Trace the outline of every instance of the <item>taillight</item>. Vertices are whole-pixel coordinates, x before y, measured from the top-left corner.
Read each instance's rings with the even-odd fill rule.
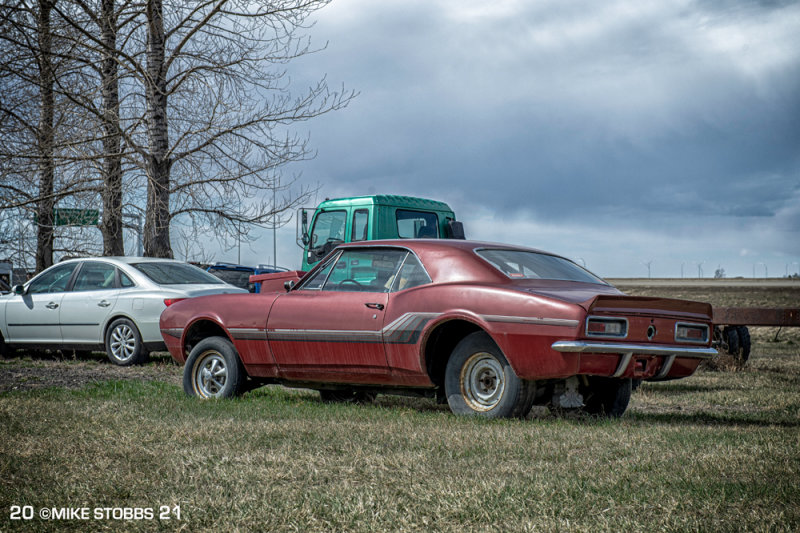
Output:
[[[699,344],[708,342],[709,337],[709,329],[708,325],[700,324],[685,323],[677,322],[675,328],[675,340],[678,342],[697,343]]]
[[[627,336],[627,330],[628,324],[626,319],[622,318],[588,317],[586,324],[586,335],[590,337],[600,337],[623,338]]]
[[[168,299],[164,299],[164,304],[168,307],[175,303],[185,299],[187,298],[166,298]]]

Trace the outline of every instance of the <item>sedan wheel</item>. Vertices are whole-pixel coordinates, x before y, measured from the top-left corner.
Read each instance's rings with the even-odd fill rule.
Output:
[[[114,321],[109,327],[106,333],[105,346],[108,357],[114,363],[121,366],[128,366],[145,362],[148,356],[148,354],[144,348],[139,331],[131,320],[125,318],[121,318]]]
[[[500,350],[488,335],[482,331],[470,334],[459,342],[448,361],[445,372],[445,391],[450,408],[456,414],[484,416],[488,418],[523,417],[529,412],[533,402],[535,389],[534,382],[520,379],[515,373]]]
[[[246,374],[234,346],[227,339],[219,337],[211,337],[201,341],[193,348],[185,366],[183,382],[184,390],[188,395],[197,396],[205,399],[230,397],[238,395],[243,391],[246,378]]]

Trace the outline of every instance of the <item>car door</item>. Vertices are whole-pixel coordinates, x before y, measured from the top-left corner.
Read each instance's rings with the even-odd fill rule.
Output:
[[[54,266],[46,270],[32,280],[27,286],[24,294],[11,297],[6,306],[6,318],[8,326],[9,342],[35,344],[61,344],[61,332],[59,324],[60,308],[64,293],[68,288],[78,262],[71,262]]]
[[[113,309],[119,294],[117,286],[117,270],[113,264],[100,261],[84,261],[76,274],[71,290],[64,293],[60,308],[60,322],[62,342],[66,344],[98,344],[102,342],[102,328],[107,318]]]
[[[278,297],[270,313],[267,328],[269,343],[281,373],[289,378],[352,383],[379,381],[389,373],[383,342],[382,328],[392,282],[406,251],[388,248],[348,248],[333,257],[312,277],[296,289]]]

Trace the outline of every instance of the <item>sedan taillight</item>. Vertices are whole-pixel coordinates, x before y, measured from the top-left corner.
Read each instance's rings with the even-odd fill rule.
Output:
[[[164,299],[164,304],[168,307],[177,302],[185,299],[187,298],[166,298],[168,299]]]

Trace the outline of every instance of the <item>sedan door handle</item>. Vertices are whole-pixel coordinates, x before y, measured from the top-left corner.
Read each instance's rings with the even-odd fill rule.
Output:
[[[107,300],[101,300],[97,305],[101,307],[107,307],[111,305]]]
[[[371,309],[383,310],[385,306],[383,304],[379,303],[365,303],[365,306]]]
[[[49,302],[45,307],[49,309],[55,309],[59,307],[59,305],[54,302]]]

